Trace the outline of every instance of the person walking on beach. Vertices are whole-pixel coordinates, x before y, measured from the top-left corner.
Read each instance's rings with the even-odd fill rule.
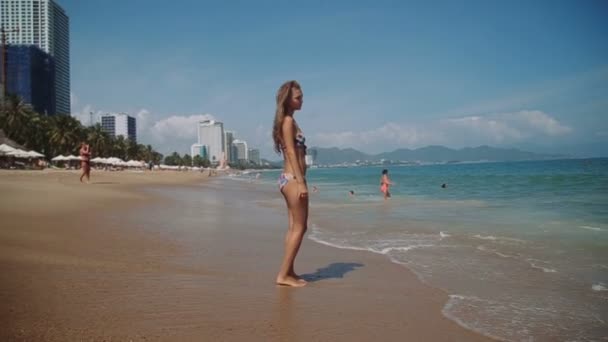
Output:
[[[386,200],[391,197],[390,191],[389,190],[389,186],[393,184],[390,180],[388,176],[388,171],[389,170],[385,169],[382,172],[382,174],[380,182],[380,190],[383,194],[384,195],[384,199]]]
[[[294,263],[305,233],[307,229],[308,210],[309,202],[307,184],[305,177],[306,169],[305,157],[306,153],[305,137],[294,119],[295,112],[301,109],[303,101],[303,95],[300,85],[295,81],[288,81],[279,88],[276,99],[277,103],[273,127],[273,134],[274,148],[277,153],[283,155],[284,161],[283,171],[279,177],[278,182],[279,189],[285,200],[288,211],[289,227],[285,239],[285,248],[283,260],[275,282],[280,285],[300,287],[307,285],[306,281],[298,276],[294,269]]]
[[[88,183],[90,179],[90,157],[91,153],[89,145],[83,141],[81,143],[79,152],[81,160],[81,167],[82,173],[80,177],[80,182],[83,182],[83,177],[87,176],[86,177]]]

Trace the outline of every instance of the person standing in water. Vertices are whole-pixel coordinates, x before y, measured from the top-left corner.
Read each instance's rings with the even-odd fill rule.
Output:
[[[306,171],[306,165],[305,161],[306,151],[305,138],[294,118],[295,112],[301,109],[303,102],[303,92],[297,81],[287,81],[279,88],[276,99],[276,109],[273,127],[273,138],[275,151],[284,156],[284,164],[283,171],[279,177],[278,182],[279,189],[285,200],[288,211],[289,227],[285,239],[285,248],[283,260],[275,282],[280,285],[299,287],[305,286],[307,282],[296,274],[294,267],[295,259],[301,245],[307,226],[309,202],[307,184],[305,177]]]
[[[81,167],[82,173],[80,177],[80,182],[83,182],[83,177],[86,177],[87,183],[89,182],[90,178],[90,157],[91,153],[89,145],[83,141],[81,144],[79,152],[81,161]]]
[[[385,169],[382,172],[382,174],[380,182],[380,190],[383,194],[385,200],[386,200],[391,197],[390,191],[389,190],[389,186],[393,184],[390,180],[388,176],[388,171],[389,170]]]

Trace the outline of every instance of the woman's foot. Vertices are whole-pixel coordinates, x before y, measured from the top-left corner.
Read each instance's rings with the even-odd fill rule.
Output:
[[[289,275],[287,276],[278,276],[276,280],[276,284],[286,286],[298,287],[302,287],[307,285],[307,282],[299,277],[297,276]]]

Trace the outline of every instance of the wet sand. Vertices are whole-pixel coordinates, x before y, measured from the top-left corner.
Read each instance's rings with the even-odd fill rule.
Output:
[[[281,257],[286,218],[282,210],[256,206],[255,200],[270,194],[258,192],[248,184],[224,184],[225,180],[184,172],[92,172],[92,184],[79,184],[77,172],[55,171],[36,172],[0,171],[0,302],[0,341],[368,341],[373,340],[402,341],[479,341],[488,339],[463,328],[443,316],[440,311],[448,298],[444,293],[424,285],[412,273],[380,256],[363,252],[340,250],[320,245],[306,239],[298,258],[297,270],[311,280],[307,287],[298,289],[276,286],[273,282]],[[186,185],[204,205],[188,205],[170,197]]]

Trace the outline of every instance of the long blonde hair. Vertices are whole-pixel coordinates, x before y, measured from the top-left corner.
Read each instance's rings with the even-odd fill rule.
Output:
[[[282,125],[286,114],[286,101],[290,98],[292,93],[292,89],[302,90],[298,82],[294,80],[286,82],[282,84],[277,93],[276,104],[277,102],[272,134],[274,142],[274,148],[276,153],[281,154],[282,150],[284,146],[282,134]]]

